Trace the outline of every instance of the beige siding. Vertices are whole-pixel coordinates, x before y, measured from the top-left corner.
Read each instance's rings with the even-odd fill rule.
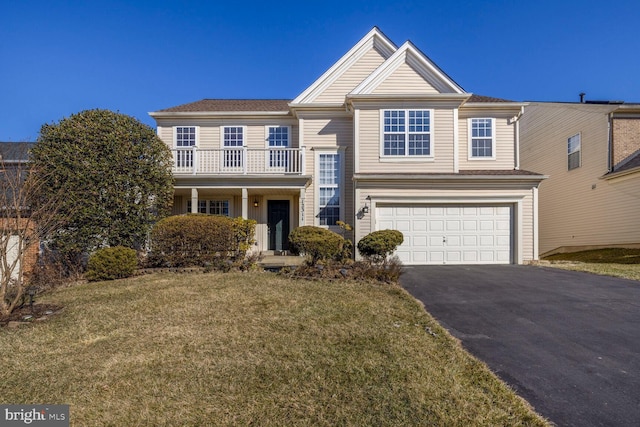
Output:
[[[405,62],[402,64],[373,91],[374,94],[434,94],[439,93],[436,89],[421,77],[410,65]]]
[[[365,173],[449,173],[454,171],[453,151],[454,143],[453,120],[453,108],[434,108],[432,128],[432,152],[433,158],[424,159],[412,158],[408,156],[404,158],[381,157],[381,112],[381,108],[360,109],[359,138],[359,172]],[[400,107],[395,106],[391,108],[429,108],[422,105],[408,104]]]
[[[612,107],[592,105],[536,104],[526,108],[521,124],[521,164],[523,169],[535,171],[550,176],[539,187],[539,226],[540,253],[544,253],[563,247],[588,246],[601,246],[640,243],[640,230],[637,219],[640,208],[640,176],[636,175],[626,179],[606,180],[600,178],[607,172],[608,156],[608,113]],[[567,139],[577,133],[581,133],[582,162],[580,168],[567,171]]]
[[[280,119],[276,118],[272,119],[265,118],[249,119],[244,118],[240,119],[228,118],[222,119],[191,119],[159,120],[159,137],[172,148],[175,147],[174,136],[174,126],[198,126],[198,139],[197,144],[199,148],[220,148],[222,145],[221,135],[223,126],[246,126],[245,145],[250,148],[265,148],[267,144],[267,135],[266,126],[291,126],[291,147],[298,147],[298,127],[296,121],[289,119]]]
[[[353,129],[353,118],[345,115],[330,118],[318,115],[315,117],[303,119],[304,139],[304,144],[306,148],[306,174],[314,176],[312,184],[306,189],[305,198],[305,225],[316,225],[318,210],[316,203],[316,197],[317,173],[315,169],[316,155],[324,149],[341,148],[344,172],[343,187],[343,211],[342,215],[345,222],[351,223],[354,215],[353,210],[353,184],[352,177],[354,172]]]
[[[314,101],[314,103],[343,103],[345,99],[345,95],[350,92],[367,77],[379,66],[383,63],[385,59],[378,50],[373,47],[365,54],[334,82],[325,89]]]
[[[515,155],[514,151],[515,143],[515,125],[509,123],[509,119],[513,114],[507,116],[494,113],[469,115],[461,113],[458,121],[459,129],[459,170],[510,170],[514,169],[515,163]],[[495,160],[485,160],[469,159],[470,153],[469,118],[495,118]]]

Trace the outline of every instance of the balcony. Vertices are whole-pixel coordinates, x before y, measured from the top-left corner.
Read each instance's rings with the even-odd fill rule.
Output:
[[[174,149],[172,151],[174,162],[172,170],[173,174],[209,175],[215,174],[228,175],[246,175],[250,174],[261,175],[302,175],[304,171],[304,148],[286,148],[278,147],[263,149],[240,147],[217,149],[201,149],[194,146]]]

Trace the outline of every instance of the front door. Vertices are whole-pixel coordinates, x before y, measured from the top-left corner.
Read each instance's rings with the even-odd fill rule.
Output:
[[[290,200],[268,200],[267,206],[268,212],[268,216],[267,220],[268,224],[268,230],[269,250],[274,250],[279,251],[288,249],[289,220],[290,204]]]

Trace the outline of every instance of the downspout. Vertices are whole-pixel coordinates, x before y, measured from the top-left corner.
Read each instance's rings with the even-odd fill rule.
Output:
[[[514,132],[515,132],[514,145],[514,169],[519,171],[520,167],[520,152],[519,148],[520,144],[520,134],[519,121],[524,113],[524,106],[522,106],[519,113],[511,119],[511,123],[515,123],[515,127]]]
[[[613,112],[608,113],[608,162],[607,169],[608,173],[613,171],[613,147],[612,126]]]

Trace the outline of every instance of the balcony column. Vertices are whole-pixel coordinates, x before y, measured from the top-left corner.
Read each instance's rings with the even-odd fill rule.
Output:
[[[191,191],[191,213],[198,213],[199,206],[198,203],[198,189],[196,188],[192,188]]]
[[[248,219],[248,192],[247,188],[242,188],[242,214],[241,214],[243,219]]]

